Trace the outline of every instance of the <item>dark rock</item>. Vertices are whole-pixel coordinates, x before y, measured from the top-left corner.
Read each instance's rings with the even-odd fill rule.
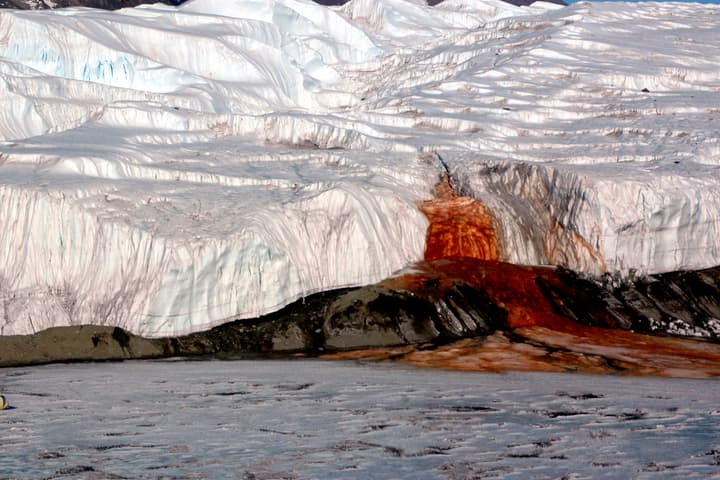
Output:
[[[720,267],[698,271],[676,272],[647,276],[620,282],[603,282],[585,277],[568,270],[559,269],[557,277],[552,281],[542,278],[537,279],[538,286],[551,304],[556,313],[586,325],[625,329],[645,333],[665,333],[674,335],[703,337],[715,341],[720,340]]]
[[[367,287],[347,293],[329,306],[323,325],[326,349],[337,350],[372,347],[382,347],[433,342],[447,342],[461,338],[487,335],[505,322],[506,312],[492,303],[484,294],[462,283],[458,283],[435,300],[432,295],[421,296],[416,292],[392,290],[382,286]]]
[[[297,301],[278,311],[256,319],[235,320],[203,332],[173,338],[147,339],[136,336],[118,327],[82,326],[53,328],[25,336],[0,336],[0,367],[54,362],[115,360],[180,356],[200,356],[235,357],[262,354],[315,354],[373,347],[422,346],[438,346],[466,338],[480,338],[498,331],[514,341],[524,341],[509,327],[507,308],[490,283],[467,283],[460,278],[438,272],[416,281],[385,282],[369,286],[318,293]],[[631,279],[607,278],[589,278],[568,270],[545,268],[542,275],[532,277],[541,295],[532,302],[546,300],[554,315],[580,324],[613,329],[633,330],[642,333],[703,337],[712,342],[720,342],[720,267],[693,272],[677,272]],[[489,266],[501,279],[505,270],[520,267],[494,263]],[[466,274],[477,271],[472,267]]]
[[[29,336],[0,336],[0,366],[68,361],[109,360],[209,355],[224,357],[234,357],[259,354],[316,353],[370,347],[387,347],[432,342],[440,344],[467,337],[486,335],[505,323],[506,312],[494,304],[482,293],[462,283],[457,283],[445,291],[434,288],[413,292],[391,289],[380,284],[352,289],[344,289],[320,293],[295,302],[277,312],[255,319],[230,322],[206,331],[179,337],[158,339],[143,339],[116,327],[57,327]]]
[[[507,313],[504,309],[497,305],[483,292],[475,289],[463,283],[456,283],[436,303],[439,314],[439,320],[438,327],[441,333],[441,339],[448,340],[488,334],[497,329],[506,325]]]
[[[552,282],[540,277],[536,278],[536,283],[557,314],[586,325],[628,329],[633,326],[628,320],[628,315],[623,311],[624,305],[613,297],[598,284],[582,277],[569,270],[559,269],[556,277]],[[612,309],[608,308],[612,304]]]
[[[462,284],[457,284],[444,293],[435,289],[413,292],[392,289],[379,284],[364,287],[319,293],[293,303],[279,311],[253,320],[240,320],[222,325],[207,331],[176,338],[168,342],[169,353],[176,355],[214,355],[235,356],[248,354],[311,353],[373,347],[387,347],[430,342],[443,343],[462,338],[488,334],[504,322],[506,313],[495,305],[482,293]]]
[[[353,289],[341,289],[312,295],[297,301],[276,312],[254,319],[232,321],[209,330],[180,337],[174,338],[170,346],[174,355],[220,355],[235,356],[249,354],[291,353],[298,352],[316,353],[321,351],[325,344],[322,329],[326,311],[331,303]]]
[[[112,333],[112,337],[124,351],[130,351],[130,337],[127,332],[117,326],[116,328],[114,328]],[[94,336],[92,340],[94,345],[96,344]]]
[[[13,336],[0,336],[0,367],[74,361],[96,361],[167,357],[168,349],[162,347],[170,340],[145,339],[129,333],[117,327],[97,326],[74,326],[72,327],[56,327],[41,331],[33,335]]]
[[[720,266],[698,271],[674,272],[643,277],[630,284],[623,284],[611,290],[610,294],[618,301],[623,303],[633,330],[650,333],[662,332],[670,334],[705,337],[714,341],[720,340]]]
[[[339,298],[330,306],[322,326],[326,346],[335,350],[396,345],[404,344],[407,340],[403,330],[407,330],[412,339],[422,342],[437,336],[438,332],[431,330],[432,322],[427,321],[432,312],[431,307],[427,301],[399,292],[388,291],[379,286],[353,291]],[[409,324],[417,328],[407,328]]]

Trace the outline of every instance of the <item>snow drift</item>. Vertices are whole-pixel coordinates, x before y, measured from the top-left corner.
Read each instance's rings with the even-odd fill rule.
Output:
[[[89,323],[115,325],[145,336],[176,335],[271,311],[316,291],[375,282],[423,257],[427,221],[418,208],[442,174],[449,173],[458,192],[480,199],[493,216],[502,260],[532,264],[555,264],[590,273],[638,271],[652,273],[720,264],[720,44],[720,7],[694,4],[599,4],[511,6],[498,0],[472,1],[447,0],[434,8],[407,0],[353,0],[341,7],[328,8],[303,0],[246,1],[191,0],[179,7],[157,4],[111,12],[79,8],[45,11],[0,11],[0,334],[25,334],[52,326]]]

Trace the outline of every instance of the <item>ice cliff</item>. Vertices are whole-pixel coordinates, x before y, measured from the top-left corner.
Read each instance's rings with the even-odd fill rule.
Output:
[[[77,8],[41,11],[0,11],[0,334],[23,334],[53,326],[91,323],[119,326],[145,336],[177,335],[272,311],[313,292],[375,282],[424,257],[427,220],[419,208],[443,173],[448,173],[457,192],[479,199],[492,217],[501,260],[531,264],[554,264],[589,273],[638,271],[650,273],[715,266],[720,259],[720,7],[695,4],[597,4],[512,6],[497,0],[448,0],[434,7],[407,0],[352,0],[342,7],[324,7],[305,0],[190,0],[179,7],[157,4],[111,12]]]

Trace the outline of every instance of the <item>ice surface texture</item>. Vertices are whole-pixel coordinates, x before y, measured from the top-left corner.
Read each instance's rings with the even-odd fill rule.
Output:
[[[427,221],[417,208],[446,168],[462,191],[483,201],[495,220],[502,260],[525,263],[556,264],[591,273],[636,270],[654,272],[716,265],[720,256],[720,69],[720,7],[688,4],[583,4],[562,8],[548,3],[519,8],[494,0],[476,2],[447,0],[434,8],[403,0],[356,0],[332,9],[303,0],[251,1],[191,0],[177,8],[160,4],[110,12],[88,9],[41,11],[0,11],[0,324],[0,335],[29,333],[52,326],[89,323],[119,326],[146,336],[177,335],[272,311],[312,292],[377,281],[423,257]]]
[[[69,365],[0,370],[0,385],[16,409],[0,413],[3,442],[0,471],[15,479],[135,478],[346,479],[466,479],[470,478],[541,479],[575,478],[580,479],[708,479],[720,475],[720,434],[718,427],[720,384],[716,381],[536,374],[495,375],[406,370],[394,365],[343,365],[335,362],[139,362],[131,364]]]

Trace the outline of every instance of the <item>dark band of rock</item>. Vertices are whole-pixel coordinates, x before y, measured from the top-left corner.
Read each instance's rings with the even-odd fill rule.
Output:
[[[0,337],[0,366],[26,365],[52,362],[95,361],[186,356],[236,357],[257,354],[316,354],[366,348],[427,344],[437,346],[465,338],[479,338],[503,330],[515,339],[508,321],[508,305],[493,296],[493,291],[472,286],[460,279],[434,278],[429,273],[434,267],[425,265],[427,270],[420,283],[411,288],[399,287],[389,282],[358,288],[319,293],[298,301],[277,312],[252,320],[239,320],[202,332],[175,338],[147,339],[130,334],[119,328],[95,326],[60,327],[46,330],[33,335]],[[567,270],[538,267],[534,281],[556,316],[578,324],[643,332],[701,336],[716,343],[720,338],[720,267],[701,271],[664,274],[628,281],[587,279]],[[452,264],[446,262],[435,267],[448,269]],[[495,264],[494,269],[503,271],[502,264]],[[507,269],[526,268],[507,265]],[[464,266],[471,260],[459,260]]]

